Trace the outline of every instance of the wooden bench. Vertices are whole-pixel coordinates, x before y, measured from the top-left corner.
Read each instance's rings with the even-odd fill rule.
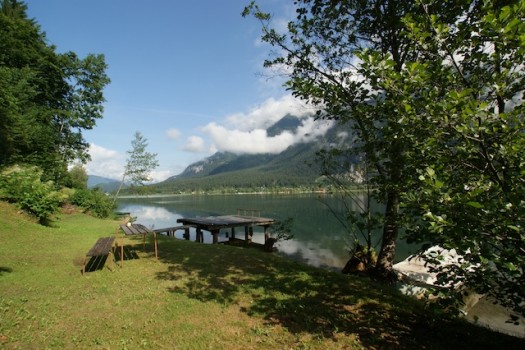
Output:
[[[115,241],[115,237],[104,237],[98,239],[96,243],[91,248],[87,253],[84,259],[83,263],[82,274],[85,275],[86,264],[89,257],[97,257],[108,256],[111,252],[112,256],[111,264],[112,266],[111,270],[113,267],[114,256],[113,247]]]

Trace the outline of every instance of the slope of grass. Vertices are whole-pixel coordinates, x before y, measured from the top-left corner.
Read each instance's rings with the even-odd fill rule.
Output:
[[[7,204],[0,202],[0,348],[13,349],[138,349],[142,348],[193,349],[379,349],[389,348],[464,349],[523,348],[522,340],[498,334],[463,322],[440,320],[412,299],[405,298],[394,291],[363,278],[354,278],[310,267],[257,250],[219,245],[205,245],[163,237],[159,238],[159,261],[153,257],[151,240],[144,249],[141,237],[125,237],[126,259],[122,268],[97,270],[82,276],[80,272],[84,255],[99,237],[114,235],[118,222],[95,219],[81,214],[61,215],[50,228],[36,224]]]

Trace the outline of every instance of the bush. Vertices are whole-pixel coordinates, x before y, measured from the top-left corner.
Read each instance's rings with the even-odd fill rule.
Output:
[[[269,252],[273,251],[274,244],[280,241],[293,239],[294,235],[291,231],[292,231],[293,222],[293,218],[290,217],[285,220],[276,222],[270,226],[270,233],[271,231],[270,237],[266,240],[265,245],[265,250]]]
[[[92,215],[99,218],[106,218],[110,216],[113,212],[115,208],[115,204],[113,203],[112,199],[98,189],[77,189],[71,197],[70,199],[71,203],[78,206],[83,208]]]
[[[13,166],[2,171],[0,178],[0,197],[19,206],[21,209],[26,211],[38,218],[40,222],[44,222],[48,220],[52,214],[57,212],[61,201],[61,197],[60,193],[56,191],[53,182],[41,182],[42,172],[40,168],[33,166]]]

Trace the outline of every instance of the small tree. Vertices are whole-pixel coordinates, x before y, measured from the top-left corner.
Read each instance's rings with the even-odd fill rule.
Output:
[[[379,237],[377,233],[383,223],[381,212],[374,212],[372,205],[373,195],[373,190],[370,180],[369,165],[366,158],[355,154],[354,146],[351,142],[349,145],[330,145],[331,149],[323,149],[317,153],[317,159],[321,165],[322,173],[325,183],[331,187],[339,197],[338,205],[342,210],[325,203],[333,215],[347,231],[350,239],[348,243],[349,259],[342,272],[347,273],[357,271],[361,272],[368,271],[374,268],[377,261],[377,254],[376,250]]]
[[[137,131],[134,138],[131,143],[132,147],[131,151],[127,151],[128,157],[125,168],[119,188],[115,196],[114,201],[115,201],[125,181],[128,176],[132,186],[143,186],[145,182],[151,181],[151,171],[158,167],[158,162],[156,158],[157,154],[148,152],[146,150],[148,143],[147,139],[138,131]]]

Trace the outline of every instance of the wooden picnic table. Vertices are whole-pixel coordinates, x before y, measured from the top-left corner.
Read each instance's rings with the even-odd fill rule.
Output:
[[[121,224],[117,230],[117,234],[119,229],[125,234],[126,235],[135,235],[142,234],[144,238],[143,244],[145,250],[145,240],[147,234],[152,234],[154,239],[154,244],[155,258],[158,259],[158,248],[157,241],[156,232],[152,230],[141,224],[134,224],[128,223],[126,224]],[[120,246],[121,250],[121,268],[122,266],[124,253],[123,255],[123,235],[121,238],[121,242]]]

